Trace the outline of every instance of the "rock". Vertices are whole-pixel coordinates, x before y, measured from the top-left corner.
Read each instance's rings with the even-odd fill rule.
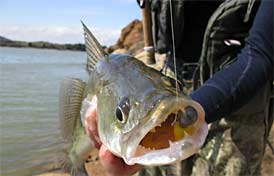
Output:
[[[111,53],[116,54],[127,54],[128,52],[128,50],[124,48],[119,48],[115,50]]]
[[[116,44],[110,47],[109,47],[108,51],[110,52],[114,51],[118,49],[126,49],[128,54],[134,55],[140,52],[142,49],[144,45],[143,42],[143,34],[142,23],[141,21],[136,19],[136,20],[133,21],[124,28],[123,28],[120,36]]]

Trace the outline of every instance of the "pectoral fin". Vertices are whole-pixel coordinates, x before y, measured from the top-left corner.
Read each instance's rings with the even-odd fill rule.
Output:
[[[83,98],[85,90],[86,84],[85,82],[79,79],[75,78],[65,78],[61,83],[59,95],[59,118],[62,137],[66,140],[73,140],[72,138],[74,133],[77,122],[77,120],[80,120],[80,113],[81,105]]]

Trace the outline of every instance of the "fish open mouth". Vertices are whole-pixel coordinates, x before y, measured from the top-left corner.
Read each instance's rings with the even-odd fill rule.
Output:
[[[166,120],[156,126],[147,133],[142,139],[137,148],[135,152],[135,156],[139,156],[152,151],[159,150],[167,148],[169,148],[172,144],[173,143],[181,140],[187,135],[191,136],[195,131],[195,126],[191,125],[185,128],[181,127],[178,121],[176,118],[177,114],[173,113],[166,118]]]
[[[192,135],[195,127],[192,125],[188,127],[184,128],[181,127],[179,123],[176,119],[176,114],[170,114],[165,121],[160,124],[149,131],[141,141],[139,145],[145,149],[156,150],[162,149],[170,147],[170,144],[173,142],[178,141],[184,138],[186,132],[188,135]]]
[[[204,112],[202,108],[197,104],[190,100],[192,102],[178,101],[178,100],[174,103],[163,103],[163,106],[159,108],[159,111],[154,112],[151,117],[149,121],[146,122],[145,129],[140,129],[143,131],[142,134],[138,140],[137,139],[135,147],[128,151],[128,155],[124,158],[127,164],[134,164],[136,163],[146,165],[158,165],[169,164],[176,161],[185,159],[190,156],[197,152],[204,142],[207,135],[208,130],[207,125],[204,120]],[[186,126],[182,125],[180,120],[182,116],[180,114],[186,114],[186,109],[190,104],[197,112],[197,118],[191,124]]]

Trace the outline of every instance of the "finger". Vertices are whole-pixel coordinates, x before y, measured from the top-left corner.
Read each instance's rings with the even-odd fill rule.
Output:
[[[85,129],[87,134],[91,139],[94,143],[94,146],[98,149],[99,149],[102,143],[100,139],[98,134],[97,123],[97,98],[98,97],[94,96],[87,111],[85,115]]]
[[[89,102],[89,107],[86,112],[85,117],[85,121],[88,121],[86,122],[91,123],[97,120],[97,114],[96,116],[97,107],[97,103],[98,105],[97,100],[97,96],[93,96],[93,97],[90,103]]]
[[[97,131],[97,107],[95,106],[91,106],[93,105],[89,106],[86,112],[85,117],[85,123],[84,121],[86,129],[88,129],[93,132],[96,131]]]
[[[101,164],[104,166],[109,175],[113,176],[117,176],[130,175],[135,173],[144,167],[140,165],[128,165],[120,158],[114,155],[103,145],[102,145],[99,152],[99,156]]]

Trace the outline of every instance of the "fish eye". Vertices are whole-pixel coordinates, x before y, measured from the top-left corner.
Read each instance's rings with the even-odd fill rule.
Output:
[[[116,109],[115,113],[117,120],[121,123],[125,123],[127,120],[129,114],[130,108],[129,99],[127,97],[123,97],[123,99],[122,97]]]
[[[118,108],[117,106],[116,110],[115,115],[116,113],[116,118],[117,118],[119,122],[123,123],[124,119],[123,121],[123,116],[124,116],[119,106]]]

